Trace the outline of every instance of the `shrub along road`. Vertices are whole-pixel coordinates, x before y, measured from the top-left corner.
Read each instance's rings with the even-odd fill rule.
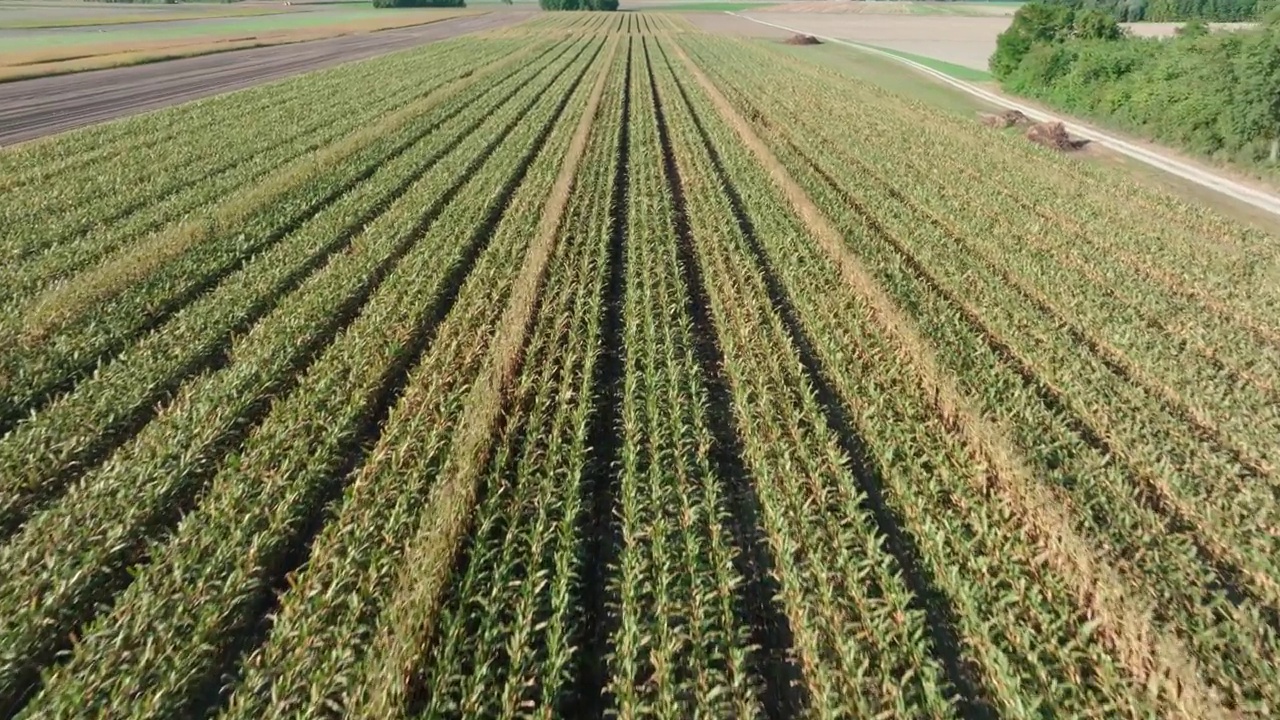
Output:
[[[441,21],[427,25],[297,44],[249,49],[121,68],[34,79],[0,84],[0,146],[21,142],[108,120],[241,88],[353,60],[365,58],[463,34],[513,24],[531,16],[525,12],[500,12]]]

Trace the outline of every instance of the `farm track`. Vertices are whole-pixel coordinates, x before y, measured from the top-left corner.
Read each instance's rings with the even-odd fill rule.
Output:
[[[182,58],[132,67],[109,69],[0,84],[0,106],[7,108],[0,115],[0,146],[7,146],[104,121],[148,111],[344,63],[462,35],[512,25],[530,18],[528,13],[504,12],[441,21],[423,26],[290,45],[240,50],[191,58]]]
[[[1280,489],[1275,482],[1277,358],[1264,297],[1228,286],[1258,283],[1269,239],[1101,174],[1082,190],[1062,180],[1095,171],[942,116],[914,131],[923,108],[763,46],[705,35],[668,15],[556,14],[281,83],[276,106],[265,88],[245,91],[239,116],[269,124],[318,102],[322,115],[233,144],[184,139],[181,126],[216,128],[238,117],[226,98],[180,107],[0,153],[3,277],[11,278],[0,336],[0,716],[30,718],[807,717],[1269,717],[1279,705]],[[970,167],[982,153],[1009,178],[974,183]],[[1158,246],[1138,214],[1170,226]],[[1216,249],[1195,267],[1197,236]]]

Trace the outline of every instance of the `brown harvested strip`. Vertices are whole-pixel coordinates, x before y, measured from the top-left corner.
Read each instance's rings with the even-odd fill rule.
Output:
[[[864,298],[874,317],[897,343],[904,362],[914,366],[927,394],[932,394],[946,423],[955,428],[989,468],[989,486],[978,487],[981,492],[1000,492],[1045,551],[1046,561],[1074,587],[1078,602],[1099,624],[1099,634],[1110,642],[1120,661],[1138,680],[1168,697],[1170,708],[1188,719],[1237,717],[1202,680],[1195,663],[1180,644],[1154,631],[1151,621],[1151,609],[1127,594],[1122,583],[1108,567],[1096,561],[1088,544],[1076,535],[1064,511],[1066,500],[1041,487],[1017,457],[1011,443],[966,400],[942,372],[934,354],[904,314],[858,262],[839,233],[725,97],[678,45],[673,44],[674,53],[708,96],[721,115],[764,166],[847,283]]]
[[[371,142],[402,127],[448,97],[520,60],[533,49],[531,45],[468,75],[444,85],[376,122],[360,129],[338,142],[325,146],[286,165],[216,208],[210,216],[197,218],[169,227],[66,283],[49,290],[34,300],[22,320],[22,341],[35,345],[67,321],[148,275],[157,268],[224,230],[232,230],[246,222],[253,213],[275,202],[291,189],[341,165]]]
[[[406,570],[398,584],[410,592],[389,607],[370,656],[388,659],[382,667],[396,668],[394,672],[372,672],[366,688],[350,709],[350,717],[401,717],[406,703],[406,680],[412,677],[426,650],[423,639],[429,637],[443,597],[442,593],[456,550],[470,517],[480,476],[488,463],[493,433],[504,409],[507,391],[518,372],[527,335],[560,225],[620,41],[614,39],[597,77],[555,183],[543,209],[539,229],[512,290],[510,300],[495,333],[496,344],[480,377],[471,389],[459,422],[454,448],[424,508],[418,535],[409,547],[404,564]]]

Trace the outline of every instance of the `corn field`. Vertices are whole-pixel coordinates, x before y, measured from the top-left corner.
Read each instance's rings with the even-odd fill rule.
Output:
[[[875,88],[764,42],[709,35],[670,15],[563,13],[7,149],[0,164],[0,718],[226,718],[1268,718],[1280,713],[1280,251],[1276,239],[1114,173]]]

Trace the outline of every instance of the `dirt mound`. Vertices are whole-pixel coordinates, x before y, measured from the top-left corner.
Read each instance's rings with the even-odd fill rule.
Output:
[[[1071,137],[1061,122],[1049,122],[1032,125],[1026,133],[1027,139],[1050,148],[1062,151],[1071,151],[1080,149],[1089,141],[1085,140],[1078,140]]]
[[[997,129],[1004,129],[1012,127],[1026,127],[1032,124],[1031,120],[1021,112],[1016,110],[1008,110],[998,114],[981,114],[981,122],[985,125]]]
[[[801,46],[818,45],[822,42],[812,35],[798,34],[790,37],[783,41],[784,44]]]

